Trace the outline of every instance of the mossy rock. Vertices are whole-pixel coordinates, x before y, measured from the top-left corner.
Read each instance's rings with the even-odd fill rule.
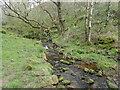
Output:
[[[109,87],[109,88],[116,89],[119,87],[115,84],[109,81],[107,81],[107,83]]]
[[[76,76],[76,75],[73,71],[71,74],[72,76]]]
[[[69,60],[69,61],[72,65],[75,61],[73,60]]]
[[[65,64],[70,65],[71,63],[67,61],[63,60],[60,60],[60,62]]]
[[[89,84],[93,84],[94,82],[94,80],[92,79],[88,79],[87,83]]]
[[[87,73],[89,73],[89,69],[88,68],[84,68],[84,71]]]
[[[103,72],[102,71],[98,71],[98,73],[96,75],[100,77],[104,76],[103,75]]]
[[[60,82],[64,80],[65,78],[64,77],[60,77],[59,80]]]
[[[55,67],[58,67],[59,65],[60,64],[55,64]]]
[[[69,70],[69,68],[62,68],[63,71],[65,71]]]
[[[80,76],[80,77],[83,81],[85,78],[84,76]]]
[[[60,83],[63,85],[70,85],[71,82],[68,80],[64,80]]]
[[[89,73],[92,74],[96,73],[95,72],[93,69],[89,69]]]

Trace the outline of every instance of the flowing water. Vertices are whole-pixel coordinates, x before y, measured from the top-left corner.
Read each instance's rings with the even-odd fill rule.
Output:
[[[46,49],[46,56],[48,60],[49,64],[50,62],[51,64],[54,68],[54,74],[58,76],[58,78],[60,77],[64,77],[66,81],[67,80],[71,81],[71,82],[69,86],[69,89],[70,88],[108,88],[106,81],[107,81],[106,76],[103,75],[102,77],[99,77],[94,74],[85,73],[82,68],[83,67],[87,66],[85,65],[74,64],[70,65],[64,64],[59,61],[62,59],[64,59],[54,47],[54,45],[51,40],[49,41],[42,41],[43,45]],[[88,79],[92,79],[94,80],[94,84],[89,84],[87,83]],[[65,71],[61,71],[62,68],[67,68],[69,69]],[[94,63],[93,66],[91,63],[91,66],[92,66],[96,69],[98,69],[94,67],[96,67]],[[58,85],[55,85],[56,87],[57,88],[59,84],[58,82]],[[77,61],[75,62],[79,62],[81,61]],[[68,86],[64,86],[67,88]],[[86,67],[89,68],[90,66]],[[85,78],[80,78],[83,77]]]

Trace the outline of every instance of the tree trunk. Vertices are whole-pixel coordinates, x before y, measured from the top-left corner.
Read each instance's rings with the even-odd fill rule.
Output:
[[[107,4],[106,17],[107,15],[106,21],[106,25],[108,25],[109,21],[110,11],[110,7],[111,3],[110,0],[109,1]]]
[[[85,39],[87,42],[88,38],[88,23],[89,11],[90,5],[88,0],[86,9],[86,13],[85,26]]]
[[[58,18],[61,30],[59,31],[63,32],[65,30],[64,25],[64,21],[62,20],[61,7],[61,2],[57,2],[57,6]]]
[[[92,0],[90,7],[91,5],[90,10],[89,20],[88,31],[88,41],[91,42],[91,32],[92,24],[92,20],[93,10],[94,2]]]

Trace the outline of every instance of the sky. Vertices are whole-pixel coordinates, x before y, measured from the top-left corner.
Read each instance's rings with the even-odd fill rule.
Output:
[[[119,2],[120,0],[59,0],[62,2],[75,2],[73,1],[78,2],[84,2],[91,1],[95,1],[108,2],[108,1],[115,2]],[[23,1],[24,2],[27,0],[4,0],[6,1],[19,2]],[[42,0],[45,2],[51,1],[49,0]],[[30,0],[28,1],[33,2],[34,0]],[[40,0],[36,0],[35,1],[39,1]],[[58,0],[53,0],[56,1]],[[0,0],[1,1],[3,0]]]

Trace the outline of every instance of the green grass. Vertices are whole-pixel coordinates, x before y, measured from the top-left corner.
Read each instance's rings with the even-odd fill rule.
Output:
[[[116,57],[118,56],[117,52],[117,48],[107,49],[103,49],[95,46],[91,46],[85,45],[85,42],[83,47],[82,43],[81,45],[76,45],[75,43],[71,42],[67,43],[67,42],[63,40],[61,42],[60,39],[58,43],[57,43],[57,39],[56,38],[56,43],[63,46],[66,46],[62,49],[64,49],[64,53],[65,55],[69,55],[69,56],[71,55],[74,59],[78,59],[84,61],[84,60],[88,60],[93,62],[97,62],[98,66],[104,70],[106,71],[111,69],[112,68],[117,69],[118,62],[115,62],[117,61],[111,58]],[[106,54],[108,53],[109,55]]]
[[[2,35],[2,57],[3,73],[2,77],[4,80],[3,87],[6,88],[22,88],[26,87],[27,88],[31,87],[38,88],[43,87],[48,85],[48,83],[41,78],[49,77],[53,77],[52,72],[52,66],[43,59],[43,53],[44,49],[42,45],[35,43],[38,41],[34,40],[26,39],[25,38],[17,37],[18,36],[10,33],[5,34],[1,34],[0,32],[0,35]],[[44,73],[46,75],[42,76],[36,77],[35,72],[35,71],[39,71]],[[32,70],[26,70],[27,65],[32,67]],[[42,84],[42,81],[44,81],[44,84]],[[49,83],[49,85],[51,85],[51,83]],[[38,82],[39,80],[39,83],[35,83]]]

